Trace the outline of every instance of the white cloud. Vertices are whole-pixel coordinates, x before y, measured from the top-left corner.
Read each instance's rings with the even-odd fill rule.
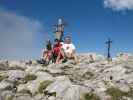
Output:
[[[29,18],[25,16],[19,15],[13,12],[1,9],[0,10],[0,56],[3,56],[11,58],[14,57],[12,58],[18,57],[18,58],[23,56],[23,57],[27,56],[28,52],[30,56],[31,51],[32,53],[36,50],[35,46],[36,38],[37,34],[43,31],[43,26],[39,21]],[[24,54],[25,52],[25,56]]]
[[[133,0],[104,0],[104,6],[108,8],[111,8],[116,11],[122,11],[129,10],[133,10]]]

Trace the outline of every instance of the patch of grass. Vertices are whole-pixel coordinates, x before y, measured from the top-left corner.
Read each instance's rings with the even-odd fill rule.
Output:
[[[33,74],[30,74],[26,75],[24,79],[26,82],[34,80],[38,77],[37,76]]]
[[[46,89],[48,85],[50,85],[53,81],[46,80],[46,81],[41,82],[39,86],[38,91],[39,93],[43,93],[45,89]]]
[[[56,97],[56,92],[48,93],[48,91],[44,91],[44,94],[49,96],[53,96]]]
[[[106,85],[108,85],[108,81],[103,80],[105,81],[102,82]]]
[[[100,99],[96,94],[92,93],[87,93],[83,94],[82,98],[79,100],[100,100]]]
[[[13,100],[14,96],[12,95],[8,97],[7,96],[6,100]]]
[[[7,86],[7,88],[6,86],[4,90],[12,90],[13,89],[12,86]]]
[[[27,90],[25,89],[18,92],[20,93],[32,95],[33,94],[29,91],[31,90]]]
[[[40,70],[41,72],[45,72],[45,70],[44,69],[40,69],[39,71],[38,69],[38,73]]]
[[[83,76],[83,78],[88,79],[92,79],[90,78],[94,77],[94,74],[91,72],[87,71]]]
[[[50,64],[42,64],[42,67],[46,67]]]
[[[106,91],[107,94],[113,97],[111,98],[114,100],[121,100],[123,96],[124,96],[128,97],[133,98],[133,90],[131,88],[129,92],[125,92],[120,90],[120,89],[112,87],[110,89],[109,87]]]
[[[26,69],[18,66],[15,66],[13,67],[8,68],[8,70],[20,70],[24,71]]]
[[[0,82],[4,79],[8,78],[8,76],[0,75]]]
[[[103,82],[108,88],[110,86],[110,82],[105,80],[103,80]]]
[[[95,75],[91,72],[90,72],[85,73],[91,76],[89,77],[93,77]]]

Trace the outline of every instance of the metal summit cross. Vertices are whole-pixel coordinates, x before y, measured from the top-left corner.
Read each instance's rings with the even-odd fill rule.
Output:
[[[64,26],[65,26],[64,22],[62,18],[59,18],[58,21],[59,22],[55,25],[54,25],[56,29],[55,33],[56,35],[56,39],[60,40],[61,42],[62,40],[62,39],[64,31]]]
[[[110,51],[111,45],[112,42],[110,38],[108,38],[108,41],[106,41],[108,51],[107,58],[108,62],[110,62],[112,60],[111,57]]]

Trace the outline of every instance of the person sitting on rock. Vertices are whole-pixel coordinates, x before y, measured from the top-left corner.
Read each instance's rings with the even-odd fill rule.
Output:
[[[60,63],[63,58],[63,55],[61,51],[62,47],[62,42],[61,44],[60,40],[56,39],[53,41],[55,42],[53,48],[53,62],[57,64]]]
[[[63,56],[65,56],[66,59],[74,59],[75,63],[78,63],[77,57],[75,53],[76,51],[76,49],[74,45],[71,40],[71,38],[72,37],[69,36],[65,37],[65,38],[62,48],[64,53]]]
[[[50,39],[47,43],[46,47],[47,48],[43,49],[41,60],[40,63],[43,64],[49,64],[50,60],[52,60],[52,45],[50,41]]]

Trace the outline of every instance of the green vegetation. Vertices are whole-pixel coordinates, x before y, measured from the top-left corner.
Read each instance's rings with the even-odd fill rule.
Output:
[[[48,93],[48,91],[44,91],[44,94],[49,96],[53,96],[56,97],[56,92],[54,92]]]
[[[29,91],[31,90],[27,90],[25,89],[18,92],[20,93],[32,95],[33,94]]]
[[[47,80],[42,82],[41,82],[39,86],[38,91],[39,93],[43,93],[44,91],[47,87],[49,85],[53,82],[48,80]]]
[[[42,67],[47,67],[49,65],[47,64],[43,64]]]
[[[109,87],[106,91],[107,94],[113,97],[111,98],[114,100],[121,100],[123,96],[133,98],[133,90],[131,88],[129,92],[125,92],[120,90],[120,89],[112,87],[110,89]]]
[[[56,92],[52,92],[54,93],[50,93],[47,95],[51,96],[55,96],[56,98]]]
[[[40,70],[41,72],[45,72],[45,70],[44,69],[40,69],[39,71],[38,69],[38,73]]]
[[[91,72],[87,72],[85,73],[91,76],[89,77],[93,77],[95,75]]]
[[[3,89],[5,90],[12,90],[12,86],[8,86]]]
[[[5,99],[7,100],[13,100],[14,96],[12,95],[10,95],[10,96]]]
[[[26,82],[34,80],[38,77],[37,76],[33,74],[30,74],[26,75],[24,79]]]
[[[24,71],[26,69],[18,66],[14,66],[9,68],[7,69],[10,70],[20,70]]]
[[[8,76],[0,75],[0,82],[4,79],[8,78]]]
[[[79,100],[100,100],[100,99],[96,94],[92,93],[87,93],[83,94],[82,98]]]
[[[90,78],[94,77],[94,74],[91,72],[87,71],[83,76],[83,78],[88,79],[92,79]]]

